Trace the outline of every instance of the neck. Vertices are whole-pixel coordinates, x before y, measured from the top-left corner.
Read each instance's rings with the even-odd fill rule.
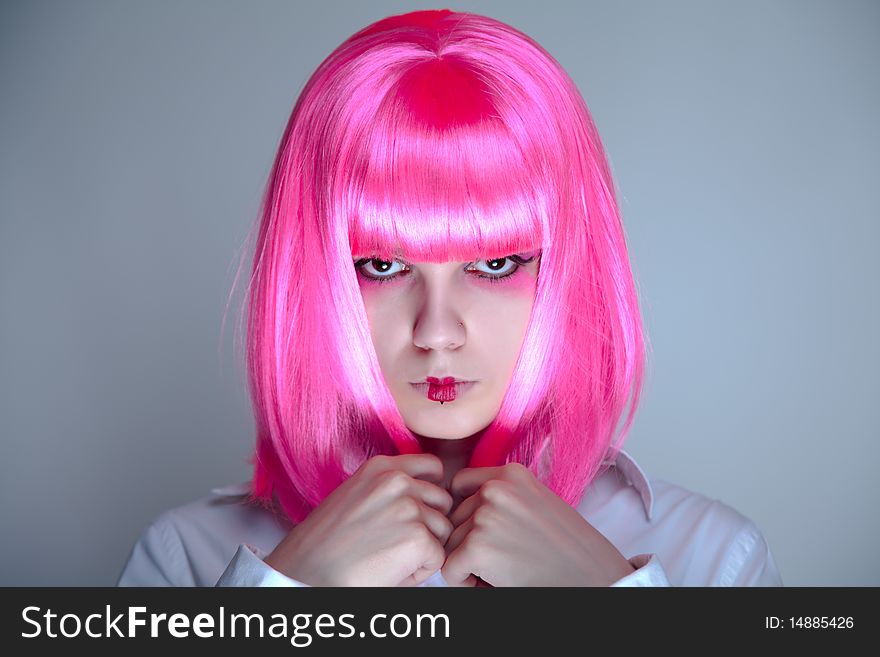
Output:
[[[445,439],[422,436],[417,436],[424,452],[437,455],[443,463],[444,469],[444,479],[442,484],[447,490],[454,475],[461,469],[467,466],[474,448],[484,433],[485,429],[467,437],[458,439]]]

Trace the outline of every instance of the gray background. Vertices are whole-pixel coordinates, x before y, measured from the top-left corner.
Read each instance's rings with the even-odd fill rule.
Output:
[[[0,11],[0,446],[0,585],[112,585],[138,533],[161,511],[207,494],[211,487],[247,480],[252,424],[242,373],[232,354],[234,309],[221,335],[221,322],[233,275],[285,122],[305,79],[331,50],[352,33],[375,19],[417,8],[460,7],[495,17],[529,33],[563,64],[584,94],[612,160],[653,350],[644,398],[627,447],[648,473],[722,500],[757,521],[771,545],[786,585],[880,585],[878,490],[878,201],[880,6],[875,2],[446,2],[79,2],[4,2]]]

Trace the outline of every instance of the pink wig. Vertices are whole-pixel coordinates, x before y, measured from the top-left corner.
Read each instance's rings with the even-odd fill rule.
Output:
[[[612,176],[598,132],[577,87],[555,59],[528,36],[497,20],[469,13],[433,9],[384,18],[351,36],[321,63],[301,91],[282,138],[261,204],[251,277],[247,292],[247,373],[257,430],[251,502],[279,508],[296,523],[374,454],[420,453],[418,438],[407,428],[381,373],[354,267],[353,254],[423,262],[476,261],[542,248],[535,302],[519,358],[497,416],[482,435],[470,461],[472,467],[521,462],[567,503],[576,505],[588,485],[623,444],[638,404],[645,358],[641,317]],[[629,399],[632,403],[617,440],[614,435]]]

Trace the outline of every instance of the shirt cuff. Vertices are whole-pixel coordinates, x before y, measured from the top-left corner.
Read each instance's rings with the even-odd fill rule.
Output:
[[[629,559],[629,562],[636,570],[610,585],[613,587],[650,587],[654,586],[663,587],[670,587],[671,585],[661,564],[656,554],[641,554]]]
[[[220,587],[309,587],[309,585],[289,577],[271,567],[262,560],[267,555],[258,548],[245,543],[241,543],[229,564],[215,586]]]

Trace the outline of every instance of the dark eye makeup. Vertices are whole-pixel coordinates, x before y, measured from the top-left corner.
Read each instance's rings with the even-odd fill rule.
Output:
[[[407,264],[398,260],[390,261],[377,258],[362,258],[355,261],[354,265],[359,274],[371,283],[383,284],[395,280],[410,270]],[[518,272],[521,266],[527,264],[540,257],[540,252],[534,252],[527,254],[513,255],[487,260],[479,260],[467,265],[465,271],[476,272],[477,270],[470,268],[478,262],[485,262],[491,267],[493,263],[499,263],[499,270],[509,261],[517,265],[510,272],[499,275],[493,275],[484,273],[474,273],[477,278],[485,280],[490,283],[496,284],[506,282]],[[404,269],[391,275],[385,276],[377,276],[365,273],[363,268],[368,264],[377,265],[386,270],[395,263],[403,265]]]

